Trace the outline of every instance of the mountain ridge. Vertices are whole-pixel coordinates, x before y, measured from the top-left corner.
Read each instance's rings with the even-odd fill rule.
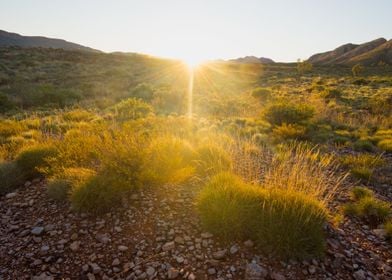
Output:
[[[354,44],[350,43],[342,45],[330,51],[315,54],[309,57],[308,62],[317,65],[342,65],[351,66],[358,63],[362,64],[366,66],[375,66],[383,63],[392,65],[392,40],[387,41],[385,38],[379,38],[374,40],[360,44]]]
[[[7,47],[16,46],[25,48],[36,47],[51,48],[69,50],[74,50],[94,52],[101,52],[101,51],[85,46],[71,42],[61,39],[51,38],[40,36],[27,36],[21,35],[17,33],[8,32],[0,29],[0,47]]]

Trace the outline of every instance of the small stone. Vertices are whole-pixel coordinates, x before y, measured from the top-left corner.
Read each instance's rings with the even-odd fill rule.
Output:
[[[207,272],[209,275],[213,275],[216,274],[216,269],[214,268],[209,268],[207,271]]]
[[[310,274],[315,274],[316,272],[316,267],[312,265],[308,268],[308,270]]]
[[[266,269],[254,262],[247,264],[245,272],[245,279],[252,280],[264,279],[268,274],[268,272]]]
[[[285,276],[279,273],[275,272],[271,273],[271,278],[274,280],[286,280]]]
[[[78,234],[77,233],[73,233],[71,236],[71,240],[74,241],[78,239]]]
[[[44,227],[35,227],[31,230],[31,234],[36,235],[36,236],[41,235],[44,231]]]
[[[54,278],[54,277],[43,272],[44,273],[42,273],[38,276],[36,276],[32,277],[32,280],[53,280]]]
[[[118,266],[120,264],[120,260],[117,258],[113,260],[112,265],[113,266]]]
[[[190,273],[188,277],[188,280],[196,280],[196,276],[192,273]]]
[[[354,272],[353,276],[355,280],[366,280],[366,273],[361,269],[359,270]]]
[[[128,247],[123,245],[119,245],[118,248],[119,251],[124,252],[128,250]]]
[[[152,267],[148,267],[146,271],[146,272],[148,276],[149,277],[150,277],[154,276],[155,272],[155,269]]]
[[[375,229],[374,228],[373,233],[380,238],[384,238],[386,236],[386,232],[385,229]]]
[[[99,264],[93,263],[90,264],[92,271],[93,274],[97,274],[100,273],[101,269],[98,265]]]
[[[207,232],[204,233],[203,234],[202,232],[201,237],[205,239],[209,239],[213,237],[213,235],[211,233]]]
[[[89,273],[87,275],[88,280],[95,280],[96,279],[94,275],[95,274]]]
[[[75,241],[70,244],[70,249],[75,252],[76,251],[78,251],[80,246],[80,241]]]
[[[169,267],[168,274],[168,279],[176,279],[179,275],[179,271],[176,269],[171,267],[170,269]]]
[[[184,239],[181,237],[176,237],[174,241],[177,243],[182,244],[184,244]]]
[[[234,246],[231,246],[230,250],[230,254],[234,255],[235,254],[239,251],[239,249],[237,245],[232,245]]]
[[[244,244],[245,246],[250,248],[254,246],[254,244],[252,240],[248,240],[244,242]]]
[[[169,242],[168,242],[163,245],[162,248],[163,251],[169,251],[174,249],[175,247],[175,242],[173,241]]]
[[[6,194],[5,198],[8,199],[10,199],[17,196],[17,193],[15,192],[10,193]]]
[[[218,251],[214,253],[213,254],[213,258],[217,260],[221,260],[221,259],[225,258],[225,257],[227,250],[221,250],[219,251]]]

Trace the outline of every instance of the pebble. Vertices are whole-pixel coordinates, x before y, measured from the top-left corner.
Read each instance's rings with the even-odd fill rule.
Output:
[[[44,231],[44,227],[35,227],[31,230],[31,234],[36,235],[34,236],[38,236],[41,235]]]
[[[162,248],[163,251],[169,251],[174,249],[175,247],[175,242],[173,241],[169,242],[168,242],[163,245]]]
[[[225,258],[225,257],[227,250],[221,250],[219,251],[218,251],[214,253],[213,254],[213,258],[217,260],[221,260],[221,259]]]
[[[75,252],[76,251],[78,251],[80,246],[80,241],[75,241],[70,244],[70,249]]]
[[[179,275],[179,270],[171,267],[171,268],[168,269],[168,279],[176,279]]]
[[[259,280],[266,278],[268,274],[268,272],[266,269],[259,265],[255,262],[251,262],[246,265],[245,275],[245,279],[252,280]]]
[[[123,245],[119,245],[118,248],[119,251],[124,252],[128,250],[128,247]]]
[[[6,194],[5,198],[6,196],[6,199],[10,199],[17,196],[17,193],[15,192],[10,193]]]

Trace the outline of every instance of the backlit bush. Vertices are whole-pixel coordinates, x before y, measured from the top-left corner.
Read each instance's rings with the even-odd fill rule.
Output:
[[[2,195],[12,191],[18,187],[23,185],[24,183],[24,177],[21,171],[18,167],[15,162],[3,162],[1,163],[0,164],[0,182],[1,180],[0,189],[0,195]]]
[[[133,186],[127,186],[126,182],[121,182],[120,185],[118,179],[104,172],[98,175],[92,176],[83,183],[73,189],[70,196],[72,208],[76,211],[87,212],[94,214],[102,214],[111,210],[121,205],[122,199]]]
[[[264,113],[264,116],[267,121],[274,125],[282,125],[283,123],[290,124],[300,124],[306,122],[313,117],[314,113],[314,108],[309,105],[303,104],[295,104],[286,102],[281,102],[279,103],[274,103],[267,107]]]
[[[247,184],[237,177],[229,173],[221,173],[211,179],[200,193],[197,202],[198,209],[201,216],[202,222],[206,229],[228,241],[238,239],[245,239],[249,238],[255,241],[262,250],[282,257],[293,258],[304,258],[317,256],[323,254],[324,248],[324,241],[323,226],[326,220],[326,211],[322,204],[315,199],[299,192],[278,190],[268,190],[258,186]]]
[[[21,152],[19,154],[16,158],[16,163],[18,167],[22,172],[23,176],[27,179],[31,179],[42,174],[42,169],[48,168],[48,159],[55,156],[57,152],[56,148],[50,144],[40,144],[40,145],[29,147],[25,149]]]
[[[218,173],[227,171],[231,170],[232,166],[232,160],[227,152],[222,148],[216,145],[212,144],[204,144],[196,149],[196,158],[194,162],[196,166],[196,170],[197,176],[203,178],[214,175]]]
[[[147,184],[155,185],[153,186],[168,184],[175,184],[183,182],[192,176],[194,172],[194,168],[192,165],[192,160],[194,157],[194,151],[191,145],[186,141],[182,139],[170,136],[163,136],[152,140],[150,144],[146,149],[146,155],[144,159],[143,167],[141,172],[142,180]]]

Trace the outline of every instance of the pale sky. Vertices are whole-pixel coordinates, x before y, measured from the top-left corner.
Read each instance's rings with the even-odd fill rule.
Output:
[[[198,60],[209,59],[225,59],[251,55],[268,57],[278,61],[295,61],[299,58],[304,59],[315,53],[332,49],[344,43],[359,43],[382,37],[392,39],[392,0],[277,0],[271,1],[259,0],[112,0],[0,0],[0,29],[25,35],[36,35],[59,38],[109,52],[116,51],[137,52],[166,57],[183,59],[193,58]]]

